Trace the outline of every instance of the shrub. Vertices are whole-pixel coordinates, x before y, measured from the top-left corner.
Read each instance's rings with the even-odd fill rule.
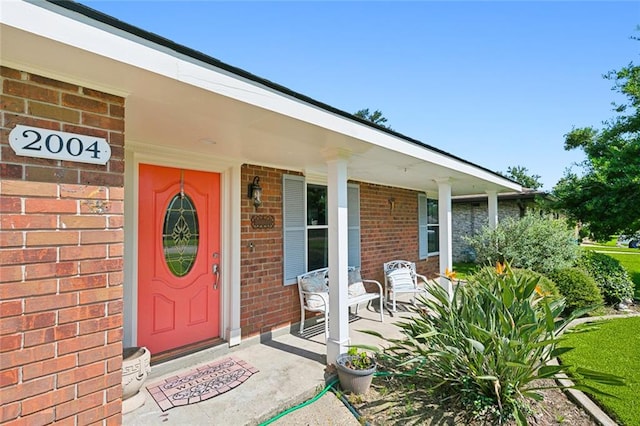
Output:
[[[545,274],[563,268],[572,266],[577,256],[579,247],[576,243],[574,234],[565,221],[548,218],[533,214],[529,214],[520,219],[509,218],[499,223],[495,229],[485,226],[478,235],[463,238],[472,247],[476,254],[476,262],[480,264],[492,264],[507,261],[515,268],[529,269]]]
[[[584,270],[593,278],[600,289],[606,303],[611,304],[616,304],[624,300],[633,299],[634,285],[625,269],[618,260],[604,254],[595,252],[591,250],[582,250],[576,262],[576,266]]]
[[[527,397],[539,399],[537,379],[553,379],[575,367],[570,365],[548,366],[548,360],[571,349],[556,349],[560,333],[573,318],[585,312],[579,311],[565,319],[558,318],[564,307],[564,298],[542,297],[539,286],[541,279],[539,275],[515,273],[507,264],[506,269],[487,270],[476,276],[473,284],[456,286],[452,299],[440,286],[435,285],[430,288],[430,298],[418,297],[426,309],[416,308],[417,315],[398,323],[404,335],[405,339],[384,339],[392,344],[378,356],[396,375],[439,394],[448,403],[470,413],[472,417],[494,424],[501,424],[514,416],[520,423],[526,423]],[[593,381],[594,373],[581,370],[579,374]],[[575,383],[579,385],[583,379],[579,377]],[[379,333],[368,332],[381,338]],[[605,374],[598,377],[604,381]]]
[[[581,269],[575,268],[566,268],[555,271],[548,276],[555,284],[566,301],[566,311],[569,312],[587,307],[592,307],[603,304],[603,300],[602,295],[594,279]]]

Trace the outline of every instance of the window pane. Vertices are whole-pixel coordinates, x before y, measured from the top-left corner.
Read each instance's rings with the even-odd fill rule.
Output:
[[[308,184],[307,187],[307,225],[313,226],[318,225],[327,225],[326,211],[327,189],[325,186],[315,185]]]
[[[439,226],[428,226],[428,252],[431,253],[439,252]]]
[[[438,201],[433,199],[428,199],[427,202],[427,216],[428,214],[427,220],[429,224],[438,224]]]
[[[166,212],[163,227],[163,235],[162,235],[165,260],[169,269],[175,276],[180,277],[185,276],[192,268],[197,254],[199,238],[198,221],[197,215],[194,204],[187,195],[183,196],[176,194],[170,202]]]
[[[308,271],[321,268],[328,267],[328,229],[308,229]]]

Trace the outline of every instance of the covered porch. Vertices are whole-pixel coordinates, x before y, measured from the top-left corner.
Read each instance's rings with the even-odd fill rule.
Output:
[[[298,328],[282,329],[267,338],[252,338],[233,348],[223,345],[154,366],[146,384],[152,384],[177,374],[228,356],[232,356],[247,362],[259,370],[238,388],[199,403],[175,408],[163,412],[147,391],[143,389],[146,400],[145,405],[123,416],[123,423],[131,426],[202,424],[214,425],[247,424],[256,425],[271,419],[277,415],[314,397],[335,377],[326,368],[326,346],[324,342],[324,329],[321,323],[309,328],[302,337],[298,333]],[[325,398],[332,401],[318,401],[284,416],[273,425],[299,424],[336,424],[356,426],[360,424],[344,405],[330,391]],[[413,314],[400,310],[392,316],[385,312],[387,322],[381,323],[375,310],[361,306],[357,316],[352,315],[348,326],[353,344],[366,344],[381,347],[384,341],[357,330],[373,330],[389,337],[401,337],[399,329],[394,323]]]
[[[317,348],[327,356],[322,360],[328,364],[354,340],[349,326],[345,295],[349,262],[349,183],[369,188],[372,194],[382,188],[391,194],[383,199],[383,209],[394,209],[394,191],[403,191],[414,198],[407,210],[414,215],[415,234],[408,237],[418,258],[418,196],[423,195],[438,202],[439,250],[430,259],[438,259],[438,273],[451,268],[451,196],[486,193],[489,197],[489,224],[497,221],[497,193],[521,190],[521,185],[436,147],[366,121],[276,83],[261,78],[209,56],[117,20],[76,3],[12,2],[3,5],[1,46],[4,65],[40,76],[43,80],[81,86],[125,99],[123,145],[113,151],[124,174],[123,317],[123,347],[139,345],[140,307],[146,304],[139,292],[145,261],[140,229],[148,206],[141,202],[140,171],[144,165],[172,168],[179,171],[202,171],[219,177],[219,232],[219,268],[211,270],[216,293],[215,314],[218,319],[211,336],[224,340],[229,349],[277,331],[295,321],[293,290],[281,254],[284,224],[282,179],[285,174],[305,178],[305,182],[327,187],[327,234],[331,292],[330,335],[327,343]],[[264,192],[268,205],[263,212],[274,217],[274,234],[259,234],[247,224],[259,213],[245,194],[256,169],[264,177],[278,173]],[[257,253],[271,262],[272,271],[251,270]],[[391,241],[388,235],[378,236],[391,252],[406,241]],[[258,325],[252,314],[257,310],[264,312]],[[268,314],[277,305],[283,305],[277,316]],[[257,249],[252,239],[259,238],[263,245]],[[380,267],[377,261],[371,261],[370,270]],[[284,298],[273,303],[270,296]],[[263,305],[248,305],[252,300]]]

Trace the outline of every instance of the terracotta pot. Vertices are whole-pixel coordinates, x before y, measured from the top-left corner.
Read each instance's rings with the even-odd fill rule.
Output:
[[[351,357],[351,355],[344,353],[339,355],[336,360],[336,367],[341,386],[343,390],[357,394],[364,394],[370,386],[374,374],[376,370],[375,361],[370,369],[353,369],[346,366]]]
[[[150,372],[150,364],[151,352],[145,347],[132,347],[123,349],[122,377],[123,401],[122,412],[127,413],[145,404],[145,394],[141,390],[147,377]]]

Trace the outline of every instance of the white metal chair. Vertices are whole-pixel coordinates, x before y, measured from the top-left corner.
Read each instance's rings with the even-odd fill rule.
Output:
[[[305,311],[322,313],[325,326],[325,339],[329,336],[328,327],[327,314],[329,311],[329,301],[328,268],[322,268],[305,273],[297,276],[297,280],[301,309],[300,334],[304,332],[305,318]],[[384,322],[383,313],[383,292],[382,285],[378,282],[374,280],[366,280],[362,279],[359,267],[349,267],[348,272],[349,276],[348,287],[348,298],[347,303],[349,307],[356,305],[356,315],[358,307],[361,303],[368,302],[378,299],[380,304],[380,321]],[[377,291],[371,292],[367,292],[364,283],[371,283],[377,285]]]
[[[360,267],[349,267],[348,272],[348,306],[350,307],[356,305],[355,314],[357,315],[359,305],[364,302],[368,303],[375,300],[379,300],[380,321],[384,323],[383,308],[384,295],[382,286],[378,281],[374,280],[363,279],[361,276]],[[376,290],[368,293],[363,283],[375,284]]]
[[[384,263],[385,289],[385,295],[387,302],[391,301],[391,311],[396,312],[396,294],[410,293],[413,295],[412,302],[415,306],[415,295],[418,294],[428,295],[427,287],[428,282],[426,277],[417,273],[415,263],[404,260],[395,260]],[[420,287],[418,280],[422,282]]]
[[[300,328],[300,334],[304,332],[305,318],[305,311],[316,312],[322,313],[325,326],[325,338],[329,339],[327,315],[329,308],[328,268],[320,268],[322,269],[313,270],[297,276],[297,282],[299,293],[301,313]]]

